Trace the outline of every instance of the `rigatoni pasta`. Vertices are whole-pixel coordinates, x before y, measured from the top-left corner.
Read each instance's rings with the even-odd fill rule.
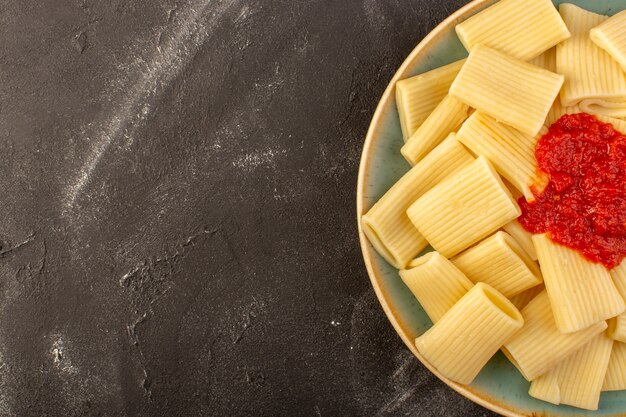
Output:
[[[626,390],[626,343],[614,342],[602,389],[604,391]]]
[[[524,229],[517,220],[513,220],[502,227],[504,231],[505,231],[514,238],[532,260],[535,261],[537,260],[537,256],[532,241],[532,234]]]
[[[475,45],[481,44],[497,49],[514,57],[524,60],[533,58],[564,40],[570,36],[569,31],[550,0],[501,0],[494,5],[482,11],[457,25],[456,31],[461,41],[468,51],[472,51]]]
[[[401,153],[411,165],[415,165],[423,158],[436,146],[459,126],[468,116],[469,107],[464,103],[454,97],[446,96],[442,101],[408,140],[406,144],[401,148]]]
[[[472,50],[469,57],[450,87],[450,95],[456,97],[470,106],[486,114],[531,136],[538,134],[543,125],[549,110],[563,83],[563,76],[527,63],[482,45],[476,45]]]
[[[497,171],[522,193],[527,200],[533,200],[534,196],[530,187],[535,183],[539,182],[536,160],[534,156],[535,145],[538,138],[521,132],[507,125],[498,122],[494,119],[478,111],[472,114],[459,130],[456,138],[475,154],[483,155],[492,162]]]
[[[585,345],[548,372],[532,382],[529,394],[534,397],[557,404],[565,404],[589,410],[597,410],[601,392],[610,358],[614,341],[602,332]]]
[[[493,167],[482,155],[478,158],[429,190],[407,209],[407,215],[419,231],[436,250],[446,257],[452,257],[514,219],[520,214],[519,208]]]
[[[403,281],[435,325],[415,340],[415,347],[427,362],[452,381],[468,384],[499,347],[531,384],[529,394],[545,401],[596,410],[601,390],[626,389],[626,271],[626,261],[615,267],[626,255],[626,213],[624,209],[626,172],[626,139],[614,131],[626,133],[626,102],[626,73],[619,65],[626,63],[626,11],[610,19],[565,3],[557,10],[549,0],[501,0],[457,26],[457,32],[470,53],[468,58],[395,83],[395,94],[401,129],[388,129],[406,142],[399,151],[413,167],[361,219],[361,228],[376,250],[399,270],[399,276],[389,274],[381,287],[404,291]],[[429,244],[436,250],[415,258]],[[374,164],[387,163],[378,157]]]
[[[466,166],[470,165],[474,159],[466,149],[452,135],[407,173],[363,216],[362,222],[363,230],[372,244],[385,259],[397,268],[401,269],[405,267],[407,263],[426,247],[428,243],[411,222],[406,213],[407,208],[418,198],[431,188],[449,175]]]
[[[464,296],[432,327],[415,341],[417,350],[442,374],[453,381],[469,385],[483,367],[505,342],[523,326],[524,320],[519,312],[509,300],[493,288],[483,283],[477,284]]]
[[[421,74],[396,82],[396,102],[398,110],[403,137],[405,142],[409,139],[443,99],[447,95],[450,85],[458,73],[465,60],[463,59]]]
[[[469,278],[473,283],[482,282],[487,283],[499,291],[508,299],[530,288],[542,283],[541,274],[538,265],[531,260],[515,240],[505,232],[500,231],[463,252],[452,259],[453,264]]]
[[[402,270],[399,273],[403,281],[415,296],[433,323],[437,322],[456,302],[472,288],[474,284],[451,262],[437,252],[430,252],[410,263],[410,269]]]
[[[586,328],[577,332],[569,333],[562,333],[557,327],[552,311],[547,293],[544,291],[532,300],[521,312],[525,322],[525,326],[504,344],[503,352],[520,371],[527,380],[531,381],[546,373],[562,360],[569,356],[607,328],[606,321],[597,322]]]
[[[609,18],[586,10],[572,4],[560,4],[559,10],[562,17],[572,34],[571,38],[557,45],[557,72],[565,76],[565,82],[561,91],[560,99],[563,106],[571,106],[587,99],[603,99],[613,101],[626,100],[626,75],[617,62],[605,51],[593,43],[589,35],[590,30]]]
[[[615,340],[626,343],[626,313],[623,313],[607,321],[608,327],[607,332],[608,336]]]
[[[538,295],[545,290],[545,287],[542,283],[510,298],[510,301],[521,311],[527,305]]]
[[[591,40],[598,46],[607,52],[613,59],[619,63],[624,71],[626,71],[626,11],[623,11],[613,16],[590,30],[589,35]]]
[[[608,319],[624,312],[626,306],[607,270],[600,264],[595,264],[583,258],[581,254],[571,249],[552,242],[546,234],[532,236],[533,241],[538,257],[544,281],[550,300],[556,324],[560,331],[566,333],[579,331],[597,322]]]

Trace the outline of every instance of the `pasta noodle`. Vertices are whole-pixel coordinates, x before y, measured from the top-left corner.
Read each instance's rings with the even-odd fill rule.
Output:
[[[621,101],[626,100],[626,75],[617,62],[613,60],[609,54],[594,44],[589,36],[589,30],[605,21],[608,17],[590,12],[571,4],[561,4],[558,9],[571,32],[572,37],[557,46],[557,71],[565,76],[565,82],[561,91],[561,103],[565,106],[572,106],[586,99],[603,99],[611,101]]]
[[[486,114],[531,136],[535,136],[541,129],[552,104],[558,94],[563,82],[563,76],[524,62],[482,45],[476,45],[450,88],[450,95],[456,97],[470,106]]]
[[[437,322],[456,302],[472,288],[474,284],[451,262],[437,252],[430,252],[415,260],[410,263],[410,269],[400,271],[401,278],[417,299],[433,323]]]
[[[607,328],[606,322],[597,322],[580,331],[571,333],[563,333],[557,328],[552,311],[547,293],[544,291],[534,298],[521,312],[525,322],[525,326],[504,344],[503,352],[520,371],[527,380],[531,381],[546,373],[559,362],[569,356]]]
[[[626,313],[621,313],[623,314],[617,316],[613,318],[608,321],[608,327],[607,334],[614,340],[626,343]]]
[[[442,101],[408,140],[406,144],[401,148],[401,153],[410,164],[414,165],[418,162],[455,129],[467,118],[469,107],[465,104],[455,98],[447,95]]]
[[[523,326],[524,321],[519,311],[501,294],[487,284],[478,283],[465,295],[432,327],[420,337],[416,339],[416,348],[424,358],[446,377],[458,383],[469,384],[489,360],[508,339]]]
[[[525,291],[510,298],[510,301],[521,311],[527,305],[538,295],[545,290],[545,286],[542,284],[531,288]]]
[[[579,103],[580,110],[588,113],[605,115],[610,117],[621,118],[626,117],[626,100],[617,102],[608,100],[592,98],[584,100]]]
[[[482,155],[478,158],[429,190],[407,209],[407,215],[419,231],[434,248],[446,257],[452,257],[519,216],[520,209],[492,166]]]
[[[542,283],[541,275],[537,264],[531,260],[513,238],[505,232],[500,231],[453,258],[452,262],[473,282],[485,282],[509,298]]]
[[[607,391],[626,390],[626,343],[614,342],[602,390]]]
[[[556,47],[549,49],[543,53],[527,62],[531,64],[542,68],[552,72],[556,72]]]
[[[537,172],[537,164],[534,153],[537,137],[525,134],[509,126],[499,123],[492,118],[477,111],[463,124],[457,134],[457,139],[475,154],[483,155],[492,162],[497,171],[504,177],[516,188],[521,191],[527,200],[535,200],[530,186],[538,181]]]
[[[561,332],[569,333],[583,329],[595,323],[608,319],[624,312],[626,306],[607,270],[600,264],[593,263],[587,260],[578,252],[553,242],[545,234],[532,236],[533,242],[536,250],[557,326]]]
[[[590,30],[589,34],[592,41],[601,48],[610,54],[613,59],[619,63],[624,71],[626,71],[626,11],[623,11],[613,16],[594,28]]]
[[[396,100],[404,142],[406,142],[427,118],[447,94],[450,86],[452,82],[458,73],[465,60],[460,60],[450,64],[407,79],[401,80],[396,83]]]
[[[547,373],[533,381],[529,392],[531,396],[557,404],[566,404],[589,410],[597,410],[601,392],[609,363],[613,342],[606,334],[600,333],[584,346]]]
[[[499,50],[522,60],[527,60],[533,58],[562,41],[568,38],[570,33],[550,0],[502,0],[494,5],[473,16],[456,26],[456,31],[460,39],[468,51],[472,51],[475,45],[482,44]]]
[[[369,240],[376,250],[394,267],[401,269],[427,246],[427,242],[410,221],[406,213],[407,208],[417,199],[436,184],[451,174],[462,168],[471,164],[474,159],[466,149],[456,139],[453,133],[420,162],[403,176],[362,218],[362,227]]]
[[[537,261],[537,257],[532,240],[532,234],[524,229],[517,220],[513,220],[512,222],[508,223],[501,228],[505,231],[515,239],[533,261]]]
[[[566,114],[573,114],[580,113],[581,109],[578,105],[568,106],[566,107],[562,105],[559,97],[557,97],[554,102],[546,118],[545,125],[549,127],[561,117]]]

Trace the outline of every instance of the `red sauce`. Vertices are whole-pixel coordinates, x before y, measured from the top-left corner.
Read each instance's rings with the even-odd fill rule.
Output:
[[[626,255],[626,137],[607,124],[586,113],[565,115],[551,126],[548,133],[539,139],[535,151],[539,170],[548,174],[549,181],[543,190],[534,187],[535,202],[529,203],[522,197],[518,202],[522,210],[519,221],[525,229],[533,233],[548,233],[553,241],[576,250],[592,261],[603,264],[610,269],[618,265]]]

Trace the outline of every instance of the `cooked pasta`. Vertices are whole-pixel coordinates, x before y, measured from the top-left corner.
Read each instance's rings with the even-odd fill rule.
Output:
[[[619,63],[624,71],[626,71],[626,11],[622,11],[603,22],[599,25],[590,30],[589,35],[591,40],[602,49],[609,53],[613,59]]]
[[[469,53],[468,58],[395,82],[395,99],[404,143],[399,152],[412,167],[361,217],[361,228],[376,251],[400,272],[383,284],[412,293],[434,325],[414,340],[422,359],[447,379],[469,385],[499,348],[530,383],[529,396],[558,405],[565,404],[589,410],[598,410],[601,390],[626,390],[626,260],[614,268],[626,251],[620,227],[626,223],[620,192],[626,165],[623,138],[589,114],[626,135],[626,10],[610,18],[561,1],[558,10],[551,0],[500,0],[455,26],[457,35]],[[389,161],[387,154],[370,159],[362,159],[376,166]],[[395,142],[381,146],[383,152],[397,151]],[[401,136],[395,124],[386,132]],[[571,242],[568,247],[555,242]]]
[[[437,322],[456,302],[472,288],[474,284],[451,262],[437,252],[430,252],[410,263],[410,269],[403,270],[399,273],[403,281],[415,296],[433,323]]]
[[[623,313],[611,319],[607,322],[608,326],[607,334],[614,340],[626,343],[626,313]]]
[[[556,72],[556,49],[554,46],[536,57],[527,62],[531,64],[542,68],[552,72]]]
[[[501,123],[478,111],[472,114],[459,130],[456,138],[475,154],[483,155],[492,162],[497,171],[525,196],[526,200],[533,200],[534,196],[530,188],[532,184],[539,182],[537,164],[534,154],[535,145],[538,138],[521,132],[516,129]]]
[[[392,265],[399,269],[405,268],[406,264],[427,246],[427,241],[412,224],[406,213],[407,208],[417,199],[436,184],[451,174],[462,168],[471,164],[474,159],[466,149],[456,139],[454,134],[448,138],[401,178],[362,218],[362,227],[370,242],[383,257]]]
[[[465,104],[452,96],[446,96],[442,101],[408,140],[405,145],[401,148],[401,153],[410,164],[414,165],[427,155],[430,151],[451,133],[467,118],[469,107]]]
[[[510,301],[521,311],[527,305],[538,295],[545,290],[545,287],[542,283],[510,298]]]
[[[494,5],[473,16],[456,26],[456,31],[460,39],[468,51],[472,51],[475,45],[482,44],[499,50],[522,60],[527,60],[533,58],[562,41],[568,38],[570,33],[550,0],[501,0]]]
[[[407,215],[419,231],[434,248],[446,257],[452,257],[519,216],[520,209],[492,166],[482,155],[478,158],[429,190],[407,209]]]
[[[432,327],[420,337],[416,339],[416,348],[425,359],[446,377],[458,383],[469,384],[493,355],[497,352],[505,341],[522,328],[524,321],[521,314],[510,301],[496,290],[484,283],[477,284],[465,295]]]
[[[452,82],[458,73],[465,60],[460,60],[450,64],[397,82],[396,85],[396,102],[398,110],[403,138],[405,143],[427,118],[447,94],[450,86]]]
[[[512,337],[503,347],[503,352],[520,371],[527,380],[531,381],[546,373],[562,360],[569,356],[607,328],[606,321],[597,322],[586,328],[577,332],[569,333],[563,333],[557,328],[552,311],[547,293],[544,291],[534,298],[521,312],[525,322],[523,328]]]
[[[611,101],[626,100],[626,75],[617,62],[605,51],[592,42],[589,33],[591,29],[605,21],[608,17],[585,10],[572,4],[560,4],[559,9],[560,13],[572,34],[571,38],[557,45],[557,72],[565,76],[565,82],[561,91],[560,99],[563,106],[571,106],[587,99],[603,99]]]
[[[593,263],[587,260],[578,252],[553,242],[544,234],[532,236],[533,241],[537,254],[545,284],[550,300],[556,323],[559,330],[566,333],[578,331],[600,321],[608,319],[624,312],[626,306],[607,270],[600,264]]]
[[[620,118],[626,117],[626,100],[622,101],[612,101],[599,98],[582,100],[579,104],[580,111],[595,114],[600,114],[611,117]]]
[[[563,76],[527,63],[482,45],[476,45],[472,50],[469,57],[450,87],[450,95],[456,97],[470,106],[486,114],[531,136],[536,135],[542,127],[548,113],[563,83]]]
[[[597,410],[601,392],[609,363],[613,342],[606,334],[602,333],[595,337],[581,348],[561,362],[547,373],[541,376],[532,382],[529,394],[534,397],[557,404],[565,404],[589,410]]]
[[[502,227],[504,231],[510,234],[518,243],[524,250],[533,261],[537,261],[537,257],[532,240],[532,234],[524,229],[517,220],[513,220]]]
[[[545,121],[545,126],[549,127],[555,122],[562,116],[566,114],[575,114],[580,112],[581,110],[578,105],[568,106],[566,107],[562,105],[559,97],[557,97],[549,111]]]
[[[607,391],[626,390],[626,343],[614,342],[602,390]]]
[[[474,283],[481,282],[487,283],[509,298],[542,283],[541,274],[538,265],[531,260],[515,240],[505,232],[500,231],[491,236],[453,258],[452,262]]]

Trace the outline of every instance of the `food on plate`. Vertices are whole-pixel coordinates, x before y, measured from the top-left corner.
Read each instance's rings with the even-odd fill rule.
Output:
[[[419,353],[437,372],[457,383],[470,384],[493,355],[500,349],[529,382],[529,395],[540,400],[592,410],[599,408],[601,391],[626,389],[626,119],[626,56],[626,10],[610,18],[567,3],[556,9],[549,0],[502,0],[457,25],[456,32],[469,54],[468,58],[396,82],[396,100],[404,144],[400,151],[412,167],[361,218],[362,229],[375,250],[399,271],[399,275],[434,324],[414,342]],[[429,244],[434,251],[421,253]]]

